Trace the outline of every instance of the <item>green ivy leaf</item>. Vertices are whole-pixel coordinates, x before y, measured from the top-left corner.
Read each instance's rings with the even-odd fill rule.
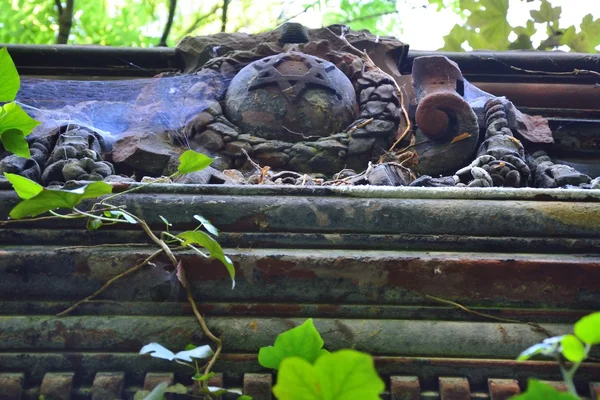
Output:
[[[175,384],[177,385],[170,386],[166,388],[165,393],[185,394],[189,393],[188,392],[188,390],[184,385],[180,384]]]
[[[208,374],[203,374],[205,375],[199,374],[195,374],[192,378],[193,380],[198,381],[206,381],[212,377],[216,374],[215,372],[211,372]],[[194,345],[193,348],[195,348]],[[187,347],[186,348],[187,350]]]
[[[583,344],[578,338],[573,335],[565,335],[561,341],[562,355],[568,360],[572,362],[582,362],[586,357],[586,352]]]
[[[574,327],[574,334],[582,341],[587,344],[591,345],[595,345],[600,344],[600,312],[596,312],[584,317],[577,322]]]
[[[97,218],[93,218],[95,219],[91,219],[87,226],[88,230],[96,230],[103,226],[103,221]]]
[[[480,29],[479,35],[472,35],[474,40],[477,36],[481,36],[486,41],[494,44],[500,48],[505,48],[508,44],[508,37],[512,30],[512,28],[506,19],[509,5],[509,0],[481,0],[477,3],[478,7],[473,10],[467,21],[467,25]],[[471,43],[472,48],[480,48],[475,46]]]
[[[582,20],[581,25],[580,23],[581,32],[585,34],[589,41],[595,45],[600,44],[600,18],[593,19],[592,14],[587,14]]]
[[[207,219],[199,215],[194,215],[194,218],[199,221],[204,228],[209,232],[215,236],[219,236],[219,232],[217,228]]]
[[[192,150],[186,150],[179,158],[178,174],[185,174],[202,170],[210,165],[213,161],[213,159],[201,153],[196,152]]]
[[[162,216],[160,214],[159,217],[165,224],[167,228],[168,231],[168,228],[172,226],[172,224],[168,222],[168,220]]]
[[[444,36],[444,47],[439,50],[446,51],[452,51],[459,52],[464,51],[462,44],[467,40],[470,33],[465,27],[455,24],[448,35]]]
[[[235,286],[235,269],[231,259],[225,255],[220,244],[207,234],[200,231],[186,231],[176,235],[185,241],[182,245],[200,245],[209,251],[211,257],[220,261],[224,264],[228,271],[232,281],[232,290]]]
[[[12,130],[17,130],[22,132],[24,136],[27,136],[34,128],[41,123],[31,118],[20,106],[13,102],[3,105],[0,111],[0,133]]]
[[[7,179],[12,185],[17,194],[20,198],[25,200],[31,198],[35,196],[45,189],[42,186],[35,182],[25,177],[18,175],[10,173],[5,172],[4,175]]]
[[[511,397],[511,400],[578,400],[578,397],[566,392],[560,392],[551,386],[549,385],[534,379],[529,379],[526,392],[516,396]]]
[[[558,27],[558,24],[562,10],[560,6],[554,7],[546,0],[542,0],[539,11],[535,10],[530,11],[530,14],[536,23],[553,23],[554,27]]]
[[[110,217],[118,219],[122,219],[126,221],[131,224],[137,224],[137,221],[128,214],[121,211],[113,210],[109,211],[105,211],[104,214],[108,217]]]
[[[20,77],[12,59],[10,56],[6,47],[0,49],[0,102],[6,102],[13,101],[15,98],[20,86]]]
[[[31,158],[28,142],[24,139],[25,135],[20,130],[14,129],[10,129],[5,131],[0,134],[0,140],[5,150],[6,150],[18,156],[25,158]]]
[[[168,387],[168,383],[162,382],[155,387],[151,392],[145,391],[138,391],[134,396],[134,400],[164,400],[165,396],[164,395]]]
[[[520,361],[527,360],[531,358],[536,355],[542,354],[548,356],[555,356],[559,354],[559,350],[560,344],[565,335],[544,339],[542,343],[538,343],[532,346],[525,350],[518,356],[517,360]]]
[[[352,350],[341,350],[318,358],[314,366],[302,358],[296,357],[287,358],[282,362],[279,370],[277,383],[273,389],[273,392],[279,400],[378,400],[385,387],[384,383],[378,375],[375,369],[372,357],[367,354]]]
[[[324,342],[314,325],[312,319],[308,319],[301,325],[291,329],[278,335],[273,346],[262,347],[259,351],[258,360],[260,365],[266,368],[279,369],[281,362],[288,357],[298,357],[312,364],[323,354],[322,349]]]
[[[19,203],[10,212],[10,217],[14,219],[20,219],[29,216],[35,216],[48,211],[63,208],[71,209],[85,199],[93,198],[112,193],[112,186],[104,182],[94,182],[74,190],[44,189],[36,195]]]
[[[312,365],[304,359],[297,357],[285,358],[285,361],[281,363],[281,367],[278,372],[277,383],[273,388],[273,392],[278,400],[315,400],[324,399],[321,395],[318,377]]]

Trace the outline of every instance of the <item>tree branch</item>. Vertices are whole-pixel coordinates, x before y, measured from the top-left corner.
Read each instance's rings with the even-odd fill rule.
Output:
[[[207,14],[206,14],[198,16],[194,22],[185,30],[183,35],[181,37],[186,36],[193,32],[194,30],[198,28],[199,24],[210,17],[214,15],[220,7],[217,3]]]
[[[223,0],[222,13],[222,17],[221,32],[225,32],[226,31],[227,19],[227,13],[230,1],[231,0]]]
[[[74,6],[74,0],[66,0],[66,8],[63,8],[60,0],[55,0],[58,10],[58,14],[59,30],[56,42],[58,44],[67,44],[70,32],[72,25]]]
[[[293,15],[278,23],[278,25],[281,25],[288,22],[294,18],[295,18],[305,13],[310,9],[318,4],[319,4],[320,0],[317,0],[312,3],[305,6],[303,10]]]
[[[341,22],[342,25],[346,25],[355,22],[362,21],[375,18],[381,17],[387,15],[395,14],[399,11],[396,10],[392,10],[394,11],[389,11],[372,14],[358,17],[356,18],[347,20],[343,22]]]
[[[55,0],[55,4],[57,8],[59,15],[59,17],[61,13],[62,15],[63,9],[62,4],[60,0]]]
[[[169,12],[168,19],[158,46],[165,47],[167,46],[167,39],[170,33],[172,26],[174,18],[174,16],[177,4],[177,0],[170,0],[169,5]]]

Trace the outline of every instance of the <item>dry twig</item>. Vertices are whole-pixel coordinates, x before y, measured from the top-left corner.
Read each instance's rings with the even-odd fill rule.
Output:
[[[438,302],[448,304],[458,308],[468,313],[479,316],[485,318],[507,323],[526,324],[530,326],[534,331],[550,337],[554,336],[551,332],[536,323],[526,322],[521,321],[512,319],[502,318],[472,310],[458,303],[448,300],[444,299],[434,296],[425,294],[425,297]]]

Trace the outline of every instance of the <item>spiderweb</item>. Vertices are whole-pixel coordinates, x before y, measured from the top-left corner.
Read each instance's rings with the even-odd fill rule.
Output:
[[[89,128],[100,133],[109,144],[132,131],[158,132],[167,130],[179,134],[190,118],[204,110],[213,102],[222,98],[226,89],[227,79],[213,71],[202,71],[195,74],[159,77],[144,79],[91,81],[79,80],[65,80],[22,78],[21,87],[16,100],[31,116],[41,122],[32,135],[34,137],[64,125],[77,125]]]

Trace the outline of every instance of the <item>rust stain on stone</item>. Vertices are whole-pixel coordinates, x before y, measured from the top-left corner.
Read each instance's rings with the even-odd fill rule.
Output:
[[[509,338],[506,329],[500,325],[498,325],[497,328],[500,333],[502,337],[502,341],[507,344],[509,343]]]
[[[194,281],[199,282],[217,280],[230,279],[227,269],[225,267],[220,261],[212,259],[208,260],[206,259],[202,259],[198,256],[193,255],[189,256],[182,257],[182,263],[184,267],[187,279],[190,281]],[[239,280],[243,278],[243,273],[238,263],[234,261],[234,267],[236,271],[236,280]]]
[[[317,305],[317,314],[325,316],[329,315],[333,315],[339,311],[340,307],[339,305],[335,304],[321,304]]]
[[[391,261],[382,265],[387,271],[388,280],[387,287],[404,288],[425,294],[432,294],[438,297],[459,299],[501,301],[534,301],[543,302],[548,299],[548,293],[552,293],[552,301],[576,301],[582,290],[600,290],[600,262],[562,262],[558,260],[538,260],[488,259],[473,258],[471,259],[443,259]],[[436,265],[443,265],[443,280],[433,274]],[[465,291],[464,287],[471,287],[471,291]]]
[[[266,229],[268,225],[267,217],[265,213],[257,213],[250,216],[240,218],[233,223],[223,225],[219,228],[225,231],[253,231],[257,229],[262,230]]]
[[[256,268],[267,282],[271,282],[279,278],[285,277],[297,279],[309,280],[314,279],[317,275],[314,270],[299,265],[295,262],[276,258],[262,258],[256,262]]]
[[[278,315],[293,316],[303,311],[303,306],[296,304],[265,304],[261,303],[253,304],[241,304],[236,303],[227,305],[227,311],[235,314],[270,315]]]
[[[258,323],[257,325],[256,321],[252,321],[249,323],[249,327],[253,332],[257,332],[258,330]]]

